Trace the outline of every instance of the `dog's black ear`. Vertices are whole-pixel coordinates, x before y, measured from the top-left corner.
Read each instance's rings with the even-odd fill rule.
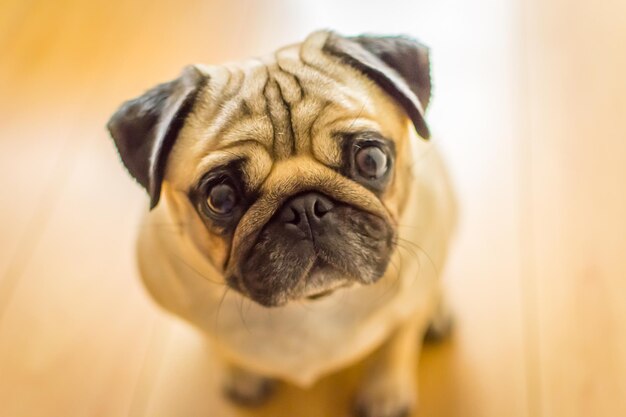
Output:
[[[430,132],[424,117],[424,113],[430,100],[431,88],[429,50],[426,46],[410,38],[401,36],[375,36],[365,35],[354,37],[343,37],[331,31],[323,48],[325,52],[338,57],[344,62],[365,74],[375,82],[401,105],[411,120],[420,136],[426,139],[430,138]]]
[[[198,92],[205,83],[207,77],[194,67],[189,65],[177,79],[155,86],[142,95],[123,104],[109,120],[107,127],[114,141],[123,162],[129,172],[147,191],[150,197],[150,207],[154,208],[159,201],[162,183],[168,156],[188,114],[191,110]]]

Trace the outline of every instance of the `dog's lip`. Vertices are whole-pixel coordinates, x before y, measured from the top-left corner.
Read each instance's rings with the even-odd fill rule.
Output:
[[[331,289],[327,289],[320,292],[309,295],[306,298],[309,300],[317,300],[321,298],[323,298],[332,294],[336,289],[337,288],[333,288]]]
[[[305,298],[309,300],[317,300],[329,296],[339,289],[349,286],[351,284],[344,280],[331,282],[330,285],[319,286],[322,288],[312,288],[312,292],[306,295]],[[324,274],[324,270],[333,268],[332,265],[318,257],[312,268],[310,270],[307,275],[307,281],[315,287],[315,276],[318,274]]]
[[[350,282],[344,281],[331,288],[325,288],[320,291],[306,296],[306,299],[311,300],[316,300],[330,296],[332,294],[338,290],[351,286],[353,284]]]

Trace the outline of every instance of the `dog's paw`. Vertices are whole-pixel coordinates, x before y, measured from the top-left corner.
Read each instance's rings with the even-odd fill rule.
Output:
[[[230,371],[223,385],[223,391],[227,398],[233,403],[241,406],[250,407],[258,406],[264,403],[270,398],[274,391],[276,386],[276,381],[272,379],[260,376],[243,370],[238,369]]]
[[[392,381],[383,379],[382,380],[372,381],[362,388],[355,400],[353,413],[355,417],[408,417],[412,415],[416,407],[417,401],[417,391],[416,384],[411,380],[402,381],[398,380]]]

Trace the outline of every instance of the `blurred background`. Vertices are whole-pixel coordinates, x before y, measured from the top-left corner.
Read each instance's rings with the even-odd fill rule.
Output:
[[[419,369],[421,416],[507,417],[609,417],[626,415],[626,4],[623,0],[424,0],[406,1],[203,0],[0,0],[0,417],[74,416],[185,417],[219,416],[344,417],[360,371],[359,366],[324,379],[309,392],[282,385],[270,404],[254,412],[232,408],[220,398],[213,362],[199,336],[183,324],[163,314],[146,296],[136,276],[133,245],[138,221],[148,206],[147,197],[124,170],[103,125],[119,104],[159,82],[172,78],[188,63],[218,63],[268,53],[278,46],[302,40],[312,29],[333,28],[345,34],[368,32],[411,34],[432,47],[434,96],[428,117],[438,146],[443,148],[460,196],[462,222],[444,279],[458,320],[454,336],[442,344],[425,347]]]

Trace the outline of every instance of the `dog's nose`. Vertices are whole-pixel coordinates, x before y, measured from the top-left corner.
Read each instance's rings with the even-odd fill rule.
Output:
[[[309,192],[295,197],[286,202],[281,209],[278,218],[287,228],[298,229],[307,235],[318,228],[323,218],[335,205],[331,199],[319,193],[313,192]]]

